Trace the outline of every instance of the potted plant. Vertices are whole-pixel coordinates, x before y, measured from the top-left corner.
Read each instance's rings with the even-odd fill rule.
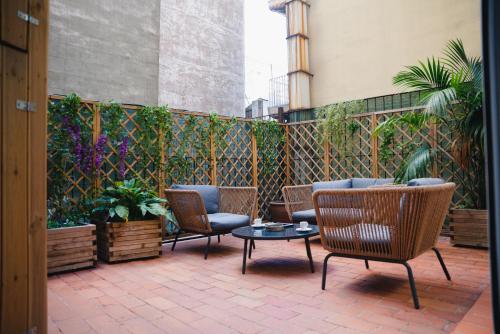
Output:
[[[47,257],[48,273],[52,274],[86,268],[95,267],[97,262],[96,247],[96,226],[89,223],[88,215],[85,216],[86,208],[80,209],[71,206],[67,197],[63,197],[60,207],[66,207],[71,209],[64,211],[53,209],[48,211],[47,252]]]
[[[456,179],[466,194],[465,198],[460,207],[454,208],[450,211],[450,228],[452,244],[487,247],[487,212],[485,208],[484,138],[484,126],[482,114],[483,103],[482,72],[482,59],[467,56],[462,40],[452,40],[447,45],[442,58],[430,58],[414,66],[409,66],[394,77],[393,83],[404,88],[422,91],[419,105],[423,105],[423,112],[416,111],[403,116],[392,117],[379,125],[374,134],[382,135],[382,146],[390,142],[386,134],[394,134],[395,125],[406,126],[414,131],[418,131],[433,123],[437,126],[442,125],[448,128],[453,137],[451,145],[451,157],[462,172]],[[426,142],[409,141],[403,145],[406,152],[403,163],[396,174],[396,181],[404,182],[417,177],[427,177],[434,160],[438,157],[437,149]]]
[[[112,187],[105,188],[100,197],[95,200],[95,207],[92,212],[97,228],[97,246],[99,259],[110,263],[127,260],[155,257],[161,256],[162,234],[162,217],[169,217],[169,213],[164,206],[165,200],[160,198],[153,192],[147,189],[135,179],[116,182]]]

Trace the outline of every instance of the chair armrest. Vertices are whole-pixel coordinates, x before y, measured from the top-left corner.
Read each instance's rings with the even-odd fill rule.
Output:
[[[179,225],[179,226],[183,231],[195,233],[210,234],[212,231],[205,208],[203,199],[197,191],[193,190],[188,190],[166,189],[165,193],[168,204],[172,210]]]
[[[305,210],[313,208],[312,197],[313,190],[312,185],[301,185],[297,186],[286,186],[282,189],[285,206],[287,212],[290,220],[292,220],[292,214],[293,212]]]
[[[247,215],[252,221],[257,215],[257,202],[258,192],[256,187],[219,187],[219,212]]]

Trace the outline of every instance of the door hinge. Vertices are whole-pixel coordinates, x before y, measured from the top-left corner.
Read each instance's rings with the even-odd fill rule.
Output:
[[[16,108],[19,110],[33,112],[37,111],[36,110],[36,103],[26,101],[22,100],[17,100],[16,103]]]
[[[30,23],[34,25],[39,25],[39,20],[36,18],[20,10],[18,10],[17,13],[18,18],[22,19],[22,20]]]

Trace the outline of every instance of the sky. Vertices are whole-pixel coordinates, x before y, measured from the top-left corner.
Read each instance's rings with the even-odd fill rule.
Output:
[[[269,95],[269,79],[275,77],[286,74],[287,70],[286,21],[284,15],[272,12],[269,9],[267,0],[245,0],[245,105],[258,98],[268,99]]]

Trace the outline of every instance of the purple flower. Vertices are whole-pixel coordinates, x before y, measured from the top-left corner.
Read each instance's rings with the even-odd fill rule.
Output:
[[[124,178],[126,169],[125,163],[125,159],[128,152],[128,137],[123,137],[121,144],[119,146],[119,174],[120,178]]]
[[[105,146],[107,142],[107,136],[103,134],[101,135],[100,135],[95,145],[94,150],[94,166],[98,174],[101,165],[103,161],[104,152]]]

